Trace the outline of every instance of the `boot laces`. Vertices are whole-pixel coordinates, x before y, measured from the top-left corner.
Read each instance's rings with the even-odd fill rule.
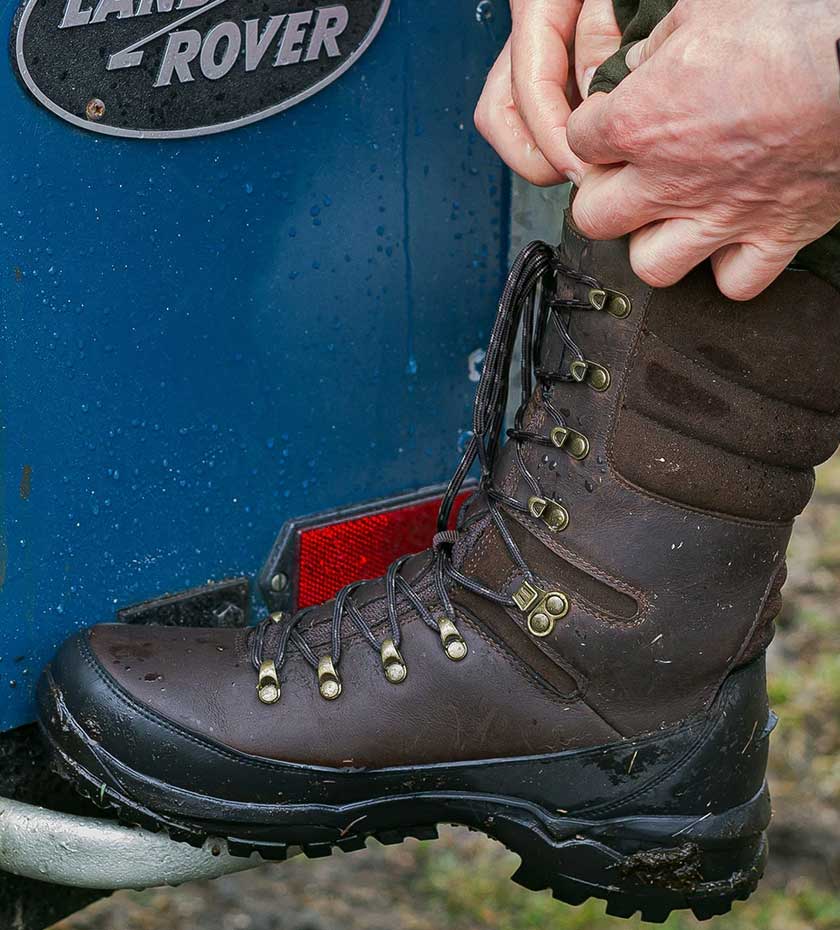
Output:
[[[444,639],[444,626],[463,647],[446,653],[452,658],[463,658],[467,650],[454,624],[456,615],[449,593],[450,582],[504,607],[517,607],[512,596],[490,588],[459,570],[452,562],[452,548],[460,533],[448,529],[454,502],[476,460],[480,471],[477,493],[482,495],[486,509],[513,561],[529,584],[539,586],[505,523],[501,507],[527,514],[530,507],[493,485],[493,467],[500,449],[517,328],[521,329],[521,397],[508,438],[515,443],[515,467],[536,496],[540,496],[540,486],[524,461],[523,446],[529,442],[551,446],[555,444],[546,436],[524,430],[523,423],[535,376],[540,388],[538,400],[559,428],[566,423],[550,401],[550,386],[553,381],[581,381],[572,374],[574,362],[585,363],[585,357],[569,332],[568,311],[592,308],[592,303],[574,298],[562,299],[547,296],[554,291],[552,278],[560,277],[593,288],[601,287],[595,279],[563,265],[557,249],[537,240],[522,249],[511,267],[499,304],[474,402],[472,434],[441,503],[432,547],[434,588],[442,615],[434,616],[400,571],[410,556],[399,557],[389,567],[384,577],[388,637],[380,643],[353,597],[365,581],[349,583],[336,594],[332,612],[330,657],[318,657],[298,627],[317,607],[304,608],[288,618],[273,614],[259,623],[252,632],[249,648],[250,660],[262,679],[268,665],[272,700],[266,700],[260,687],[260,698],[271,704],[280,696],[278,675],[293,645],[320,676],[328,678],[332,690],[320,689],[324,697],[337,697],[341,688],[337,670],[341,659],[343,634],[347,620],[382,659],[388,679],[396,683],[406,676],[399,650],[402,634],[397,612],[398,595],[402,595],[425,624]],[[541,367],[542,338],[547,326],[551,325],[564,346],[560,367],[551,371]],[[266,659],[266,634],[276,622],[281,629],[272,657]]]

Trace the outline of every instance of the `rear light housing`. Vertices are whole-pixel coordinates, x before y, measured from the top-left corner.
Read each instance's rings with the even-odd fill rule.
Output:
[[[345,585],[359,580],[376,578],[384,574],[390,563],[400,556],[421,551],[431,545],[436,528],[438,510],[446,488],[439,486],[384,499],[287,521],[280,532],[260,576],[260,588],[270,611],[292,611],[314,605],[330,599]],[[476,488],[471,483],[456,499],[450,523],[452,525],[460,507]]]

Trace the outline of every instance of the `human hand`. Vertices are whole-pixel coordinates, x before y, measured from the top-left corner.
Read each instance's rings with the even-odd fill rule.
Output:
[[[532,183],[545,186],[581,179],[586,166],[571,151],[566,140],[565,127],[573,106],[584,96],[596,68],[619,47],[620,31],[615,19],[612,0],[511,0],[513,32],[490,72],[475,112],[475,123],[480,132],[514,171]]]
[[[583,233],[601,240],[632,233],[629,254],[635,273],[652,286],[669,286],[710,256],[719,288],[732,299],[750,299],[767,287],[805,245],[825,234],[840,220],[840,98],[835,45],[840,34],[840,0],[681,0],[648,38],[626,53],[631,73],[611,94],[593,94],[568,120],[568,142],[577,157],[595,165],[582,180],[573,205],[573,218]]]

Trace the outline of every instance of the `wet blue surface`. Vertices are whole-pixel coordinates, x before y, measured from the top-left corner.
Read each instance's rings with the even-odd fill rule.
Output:
[[[506,31],[501,4],[489,18],[471,2],[395,0],[381,33],[358,63],[326,90],[285,113],[240,131],[184,142],[119,141],[74,130],[35,104],[18,85],[7,54],[0,69],[0,257],[0,700],[0,730],[21,724],[32,717],[31,687],[58,642],[77,628],[112,617],[115,607],[226,575],[256,574],[285,518],[446,480],[456,462],[474,391],[468,356],[485,342],[507,259],[508,181],[499,163],[472,127],[472,111],[488,67]],[[8,35],[14,4],[2,7],[3,28]]]

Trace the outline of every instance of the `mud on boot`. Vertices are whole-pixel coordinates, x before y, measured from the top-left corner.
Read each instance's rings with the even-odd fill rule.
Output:
[[[211,836],[226,837],[232,851],[283,860],[292,846],[312,856],[360,848],[371,835],[385,842],[434,837],[437,823],[463,823],[500,840],[522,858],[514,880],[573,904],[598,896],[613,914],[662,921],[675,908],[691,908],[701,919],[723,912],[754,889],[764,868],[770,806],[764,779],[772,717],[767,705],[763,656],[778,609],[790,526],[811,495],[814,464],[831,454],[838,442],[840,323],[837,292],[805,271],[787,271],[765,294],[745,306],[721,297],[706,266],[673,288],[654,291],[632,275],[625,242],[590,243],[569,224],[560,248],[532,242],[516,259],[501,300],[475,401],[473,434],[443,502],[433,549],[395,562],[383,579],[350,585],[329,603],[288,616],[272,615],[250,630],[98,626],[66,642],[39,682],[40,720],[61,768],[82,790],[127,818],[196,844]],[[522,402],[503,444],[503,423],[517,329],[522,333]],[[481,483],[450,530],[450,505],[476,460]],[[779,337],[793,307],[801,325]]]

